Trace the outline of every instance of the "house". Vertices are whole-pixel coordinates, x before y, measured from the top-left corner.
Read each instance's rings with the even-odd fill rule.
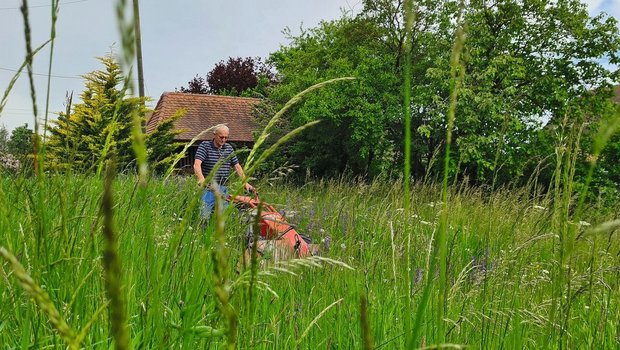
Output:
[[[253,115],[254,107],[262,100],[254,98],[250,98],[174,92],[164,92],[160,98],[153,113],[148,119],[145,132],[150,133],[163,121],[172,116],[180,110],[185,110],[185,114],[175,122],[174,128],[183,131],[176,137],[176,141],[186,144],[203,131],[217,124],[226,124],[230,130],[230,137],[229,142],[237,149],[248,147],[252,147],[254,142],[253,135],[256,125]],[[196,151],[199,143],[204,140],[212,140],[213,134],[209,132],[203,135],[193,144],[189,147],[184,158],[175,166],[179,169],[191,171]]]

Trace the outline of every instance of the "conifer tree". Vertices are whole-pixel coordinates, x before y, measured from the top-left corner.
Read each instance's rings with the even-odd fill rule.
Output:
[[[47,145],[47,160],[49,169],[66,171],[70,170],[82,172],[97,169],[97,165],[114,155],[120,170],[128,170],[135,158],[132,147],[131,131],[133,116],[137,113],[143,118],[147,111],[144,98],[127,96],[122,86],[123,76],[120,66],[112,55],[97,58],[103,65],[103,69],[91,72],[83,76],[85,80],[85,89],[81,95],[81,102],[73,106],[70,114],[61,113],[50,129],[50,135]],[[158,145],[158,142],[172,142],[174,133],[171,126],[164,124],[165,128],[154,130],[152,140],[147,135],[147,143],[157,152],[173,152],[175,144]],[[159,160],[164,159],[171,154],[152,154],[151,159]]]

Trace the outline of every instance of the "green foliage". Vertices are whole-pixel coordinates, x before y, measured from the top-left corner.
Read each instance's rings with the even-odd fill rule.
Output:
[[[620,196],[620,166],[618,166],[620,163],[620,133],[616,132],[615,136],[611,138],[599,160],[600,172],[602,173],[601,177],[612,183],[610,187],[615,186],[616,192]]]
[[[322,22],[318,28],[304,32],[298,37],[290,37],[292,44],[271,55],[270,59],[280,74],[280,82],[269,97],[278,104],[283,104],[297,92],[315,83],[338,77],[352,76],[360,79],[351,83],[328,86],[305,98],[305,102],[290,112],[288,119],[279,125],[282,130],[290,130],[313,120],[323,120],[319,127],[307,131],[282,151],[292,163],[299,165],[301,170],[309,169],[315,174],[320,176],[340,174],[347,170],[357,174],[375,175],[388,170],[393,154],[399,145],[389,138],[389,128],[398,108],[397,83],[392,56],[382,48],[381,34],[371,22],[362,18],[356,19],[346,17],[334,22]]]
[[[620,107],[617,106],[609,107],[609,113],[605,114],[599,119],[593,122],[588,129],[585,138],[588,145],[579,160],[577,171],[578,181],[580,185],[591,180],[588,190],[588,197],[591,201],[609,205],[615,202],[616,198],[620,198],[620,131]],[[588,180],[588,172],[593,165],[592,177]]]
[[[468,36],[466,55],[467,73],[459,106],[457,122],[458,156],[472,178],[486,181],[499,171],[499,181],[504,183],[519,177],[532,158],[539,160],[549,155],[542,153],[531,147],[539,129],[546,119],[562,118],[576,109],[575,105],[594,105],[602,97],[590,94],[588,89],[606,85],[607,81],[617,80],[617,74],[606,69],[599,59],[606,57],[612,61],[617,60],[620,41],[615,19],[602,16],[590,19],[585,5],[575,0],[555,2],[535,0],[517,1],[505,0],[493,5],[482,1],[472,2],[467,10]],[[493,155],[498,155],[496,164]]]
[[[104,162],[111,153],[115,153],[121,169],[125,167],[134,159],[131,144],[132,113],[144,113],[143,100],[139,98],[126,97],[125,92],[118,87],[124,79],[119,65],[111,54],[97,59],[105,66],[103,70],[94,71],[83,76],[86,81],[84,90],[81,95],[81,103],[74,105],[70,115],[60,114],[58,119],[50,129],[50,135],[47,147],[49,164],[50,168],[56,169],[84,171],[90,169],[96,169],[100,162]]]
[[[50,129],[50,135],[47,145],[47,159],[50,169],[83,171],[96,169],[114,154],[121,170],[134,166],[135,157],[132,145],[132,124],[135,113],[143,121],[147,110],[144,105],[145,99],[127,96],[125,91],[119,87],[123,81],[122,70],[111,54],[104,57],[98,58],[105,68],[84,75],[85,89],[81,95],[81,103],[74,105],[70,114],[61,113]],[[148,138],[149,158],[156,169],[161,169],[166,160],[174,151],[177,145],[173,142],[174,136],[178,131],[173,131],[172,124],[178,117],[162,123]]]
[[[4,126],[0,127],[0,171],[7,171],[7,174],[18,174],[25,175],[30,174],[33,165],[32,156],[34,149],[34,132],[28,128],[28,124],[16,128],[12,131],[9,138],[8,132]]]
[[[32,154],[33,150],[33,136],[34,134],[32,130],[28,128],[28,124],[24,124],[24,125],[16,128],[12,131],[11,136],[7,143],[7,149],[9,153],[23,160],[27,155]]]
[[[9,133],[5,126],[3,125],[1,126],[0,127],[0,153],[5,153],[8,151],[8,147]]]
[[[535,156],[525,172],[534,173],[537,180],[544,184],[550,184],[556,164],[556,158],[548,156],[556,153],[558,149],[568,146],[572,143],[577,143],[579,149],[575,165],[575,176],[573,180],[578,190],[582,189],[592,165],[596,165],[592,171],[591,183],[588,190],[588,197],[590,201],[607,202],[618,197],[620,186],[618,155],[618,145],[620,141],[620,134],[613,135],[612,124],[617,121],[617,105],[613,101],[614,87],[607,86],[599,89],[594,93],[588,93],[581,99],[577,99],[567,108],[563,117],[554,118],[540,131],[532,146],[536,151]],[[612,133],[604,145],[597,144],[597,135],[608,130]],[[583,130],[575,140],[578,130]]]
[[[619,76],[601,64],[601,58],[617,63],[620,46],[620,36],[614,19],[605,15],[590,18],[584,5],[575,0],[555,2],[540,0],[504,0],[492,3],[481,1],[470,2],[464,11],[467,39],[462,56],[466,71],[457,107],[450,170],[451,177],[467,177],[476,183],[501,184],[519,180],[551,154],[536,145],[541,127],[549,120],[560,119],[577,105],[602,105],[602,96],[587,93],[592,88],[601,88]],[[363,11],[354,18],[346,15],[336,21],[322,23],[317,27],[289,37],[290,43],[271,55],[270,60],[278,70],[279,83],[268,97],[279,106],[297,91],[316,82],[339,76],[356,76],[357,83],[332,86],[310,97],[278,125],[284,131],[310,120],[325,119],[324,123],[286,148],[280,161],[300,165],[300,172],[308,170],[319,176],[348,172],[373,176],[400,168],[404,162],[403,141],[402,88],[405,32],[402,17],[403,1],[365,1]],[[446,115],[448,108],[450,76],[449,61],[459,4],[451,1],[415,1],[416,15],[411,37],[412,176],[419,179],[426,176],[439,177],[443,166],[434,158],[445,150]]]
[[[167,170],[167,169],[174,160],[175,153],[183,144],[175,141],[175,136],[183,132],[183,130],[174,129],[174,122],[185,115],[185,110],[180,110],[159,124],[155,130],[146,135],[146,144],[148,155],[148,162],[154,172],[161,174]]]
[[[303,187],[280,186],[261,192],[262,198],[278,205],[294,228],[320,241],[334,240],[330,250],[322,246],[321,256],[285,261],[261,269],[233,264],[243,259],[248,220],[216,211],[215,227],[196,227],[201,188],[188,185],[187,179],[153,180],[138,189],[135,176],[116,176],[109,166],[102,195],[100,182],[93,176],[46,175],[44,181],[11,175],[0,177],[0,248],[2,280],[0,284],[0,342],[8,348],[202,348],[372,348],[374,342],[380,348],[617,348],[620,332],[616,321],[620,316],[617,266],[620,246],[614,235],[620,226],[617,203],[588,207],[573,193],[598,181],[590,165],[617,160],[620,109],[612,107],[604,87],[593,94],[580,93],[579,83],[587,84],[587,75],[578,73],[569,89],[551,75],[542,86],[533,83],[524,88],[523,101],[508,91],[488,92],[471,81],[463,80],[463,120],[456,119],[456,57],[446,73],[445,45],[451,41],[456,2],[418,1],[414,42],[403,45],[400,11],[401,1],[364,1],[366,13],[349,21],[362,30],[348,37],[331,28],[324,44],[362,40],[347,51],[355,60],[315,47],[312,36],[305,38],[309,51],[335,55],[336,61],[307,58],[303,48],[292,56],[309,60],[311,69],[298,68],[310,81],[297,80],[299,89],[343,71],[359,77],[351,87],[330,84],[331,90],[319,90],[285,120],[273,117],[257,143],[264,141],[272,123],[281,122],[281,133],[302,124],[261,154],[251,150],[248,175],[282,143],[304,128],[328,125],[305,141],[309,151],[325,138],[336,139],[335,129],[357,143],[341,143],[346,167],[353,173],[380,174],[387,158],[364,156],[364,149],[383,142],[367,132],[379,133],[377,126],[355,125],[355,118],[368,118],[364,112],[385,106],[389,112],[377,125],[385,130],[386,146],[400,162],[398,130],[402,130],[401,109],[388,103],[397,96],[402,65],[402,47],[410,48],[424,64],[414,67],[415,93],[410,107],[423,121],[410,127],[420,131],[419,154],[446,146],[444,174],[467,175],[480,182],[498,178],[498,164],[518,175],[524,155],[504,158],[514,130],[524,133],[526,142],[511,148],[545,145],[538,157],[551,150],[555,158],[549,181],[555,188],[541,197],[536,186],[518,189],[457,186],[422,184],[405,191],[401,182],[310,181]],[[503,20],[518,12],[528,24],[544,12],[580,12],[573,1],[546,1],[495,2],[483,20]],[[99,129],[106,137],[95,164],[117,157],[121,150],[119,116],[125,97],[120,91],[109,124]],[[383,64],[389,56],[393,59],[393,90],[372,83]],[[118,7],[126,59],[135,45],[124,19],[121,0]],[[98,124],[77,108],[60,119],[64,126],[79,119],[89,126]],[[480,115],[477,103],[490,104],[494,95],[501,97],[500,110]],[[364,44],[397,49],[373,62],[374,50],[364,51]],[[126,113],[133,117],[133,142],[141,137],[138,109]],[[532,138],[532,124],[547,116],[552,123]],[[90,95],[94,116],[106,110],[99,97]],[[493,74],[509,73],[526,63],[517,59]],[[481,71],[471,51],[462,56],[474,73]],[[274,96],[293,95],[294,76]],[[601,180],[615,182],[614,166],[602,169]],[[456,141],[457,161],[451,158],[450,138],[454,121]],[[411,339],[412,325],[407,321],[416,308],[421,312]],[[430,159],[419,158],[425,172],[436,172]],[[549,22],[560,34],[565,23],[552,16]],[[553,66],[536,74],[570,74]],[[507,90],[528,74],[520,73],[513,84],[497,85]],[[280,111],[285,111],[302,98],[298,94]],[[351,160],[352,151],[343,146],[356,147],[361,157]],[[292,146],[284,156],[302,154]],[[584,44],[570,36],[564,44]],[[474,2],[468,15],[475,14],[480,3]],[[565,68],[575,62],[573,57],[559,65]],[[567,26],[580,32],[579,20]],[[511,45],[520,38],[512,37],[501,44]],[[156,133],[152,141],[171,139]],[[551,49],[550,60],[563,58]],[[437,255],[440,265],[439,274],[434,274]],[[288,66],[287,57],[275,57]],[[95,236],[102,228],[105,240]],[[361,93],[370,103],[355,98]],[[445,142],[438,136],[448,130]],[[363,41],[367,33],[376,40]],[[359,136],[372,138],[369,145]]]

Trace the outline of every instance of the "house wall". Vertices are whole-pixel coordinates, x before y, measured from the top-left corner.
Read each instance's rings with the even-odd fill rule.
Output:
[[[186,152],[184,157],[176,164],[175,169],[178,174],[193,174],[193,163],[198,146],[197,144],[189,147]],[[177,152],[181,152],[184,147],[178,147]]]

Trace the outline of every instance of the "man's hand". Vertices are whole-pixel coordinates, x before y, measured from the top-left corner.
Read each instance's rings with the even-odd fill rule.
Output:
[[[248,183],[245,183],[245,190],[249,192],[254,192],[255,190],[253,186]]]

